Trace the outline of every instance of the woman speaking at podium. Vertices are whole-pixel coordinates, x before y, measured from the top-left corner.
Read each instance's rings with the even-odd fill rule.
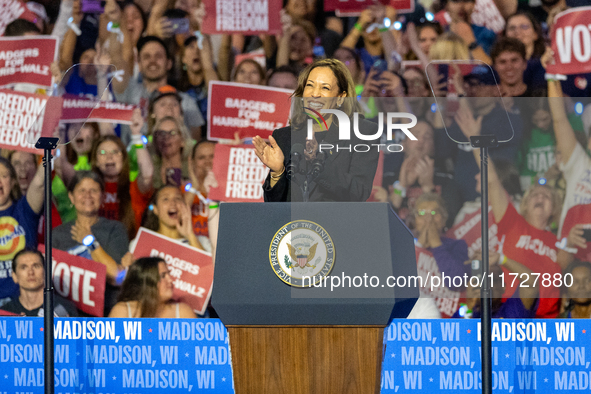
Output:
[[[297,88],[292,97],[291,125],[274,131],[268,143],[257,135],[253,140],[257,156],[271,170],[263,186],[265,201],[275,202],[364,201],[370,196],[379,156],[378,147],[370,145],[379,141],[360,140],[353,131],[354,123],[354,113],[359,113],[358,124],[358,131],[365,135],[375,135],[378,128],[377,124],[367,121],[361,116],[363,112],[356,99],[354,82],[346,66],[336,59],[323,59],[310,64],[299,76]],[[326,109],[339,110],[348,117],[350,128],[350,139],[339,141],[339,123],[336,115],[321,112]],[[313,124],[313,139],[307,139],[308,124]],[[309,117],[314,118],[314,122],[308,122]]]

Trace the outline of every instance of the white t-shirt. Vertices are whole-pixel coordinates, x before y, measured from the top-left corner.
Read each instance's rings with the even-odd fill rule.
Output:
[[[566,181],[566,193],[560,219],[558,234],[561,234],[563,222],[569,209],[576,205],[583,204],[587,204],[591,203],[591,159],[586,153],[582,146],[577,143],[567,163],[560,166]]]

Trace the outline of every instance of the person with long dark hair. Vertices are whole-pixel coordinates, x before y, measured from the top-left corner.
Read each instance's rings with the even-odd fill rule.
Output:
[[[303,201],[303,193],[296,183],[303,184],[303,179],[288,180],[286,171],[292,147],[297,143],[305,146],[304,159],[299,166],[309,166],[311,170],[313,161],[325,154],[324,167],[315,180],[316,185],[310,190],[309,201],[365,201],[371,194],[379,154],[377,149],[371,149],[367,152],[353,152],[351,146],[361,143],[368,144],[372,142],[362,140],[352,133],[350,141],[339,141],[339,130],[336,115],[325,115],[326,123],[313,125],[314,138],[307,140],[307,117],[306,108],[313,108],[317,113],[323,109],[338,109],[351,119],[350,125],[354,125],[353,113],[364,113],[356,99],[354,82],[348,69],[341,61],[333,59],[318,60],[306,68],[299,76],[298,87],[292,96],[293,104],[291,126],[275,130],[267,143],[257,135],[253,140],[256,155],[271,170],[263,186],[265,201]],[[377,125],[358,116],[358,128],[362,134],[376,135]],[[333,149],[320,153],[318,145],[324,142],[334,146],[343,145],[349,148]]]
[[[130,182],[128,153],[125,147],[119,138],[114,135],[108,135],[102,137],[94,143],[90,158],[92,169],[100,175],[105,185],[105,199],[101,207],[100,215],[108,219],[121,221],[127,229],[129,238],[133,238],[141,222],[141,218],[153,191],[152,185],[153,165],[149,154],[142,144],[137,145],[136,151],[139,171],[137,179]],[[137,111],[134,115],[135,120],[131,126],[132,136],[139,136],[142,125],[141,116]]]
[[[149,207],[146,211],[142,222],[142,226],[174,240],[182,242],[199,249],[204,249],[193,230],[191,211],[189,207],[185,202],[179,188],[171,185],[167,185],[162,187],[155,192]]]
[[[196,318],[195,313],[187,304],[173,301],[173,282],[165,261],[157,257],[141,257],[130,266],[122,286],[118,301],[111,311],[108,317],[140,318],[144,317],[161,318]]]

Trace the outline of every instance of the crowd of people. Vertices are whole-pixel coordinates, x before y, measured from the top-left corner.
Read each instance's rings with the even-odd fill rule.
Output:
[[[364,112],[363,124],[378,123],[384,112],[412,112],[418,121],[411,130],[417,141],[400,134],[387,143],[400,143],[403,152],[383,153],[383,178],[371,187],[358,187],[353,200],[387,202],[414,233],[417,246],[432,254],[442,274],[457,276],[468,274],[482,252],[446,231],[480,209],[480,152],[465,143],[471,137],[491,133],[505,143],[490,149],[489,198],[498,243],[491,248],[490,263],[496,275],[515,273],[525,280],[494,291],[494,317],[513,318],[591,317],[591,168],[591,108],[583,99],[589,96],[591,74],[548,76],[545,69],[554,56],[549,46],[555,14],[568,8],[565,0],[542,0],[540,6],[517,0],[417,0],[414,13],[400,14],[394,8],[376,3],[356,17],[340,17],[323,9],[323,0],[283,0],[281,33],[250,36],[231,34],[210,36],[199,31],[206,11],[200,0],[106,0],[103,13],[84,13],[81,0],[26,2],[36,19],[16,19],[6,27],[5,36],[53,35],[59,39],[59,58],[51,67],[58,86],[56,92],[136,105],[131,124],[92,123],[60,125],[59,136],[69,144],[60,146],[53,168],[53,247],[104,264],[107,276],[104,317],[196,317],[190,306],[173,300],[171,276],[163,259],[144,257],[135,261],[131,253],[140,226],[207,252],[215,252],[217,232],[216,211],[205,199],[216,181],[212,171],[216,142],[206,140],[209,82],[217,80],[290,89],[296,97],[330,97],[354,100],[347,108]],[[0,221],[11,224],[14,231],[1,242],[20,242],[11,255],[0,255],[0,308],[17,314],[36,316],[41,312],[44,262],[36,247],[43,242],[43,173],[40,158],[30,153],[2,150],[0,161]],[[265,198],[289,201],[284,162],[290,151],[288,134],[273,134],[276,138],[245,141],[238,134],[235,143],[253,144],[260,159],[272,170],[264,185]],[[451,288],[467,300],[456,316],[478,316],[479,294],[469,286]],[[78,315],[68,300],[56,299],[56,311],[61,317]],[[439,317],[437,310],[421,303],[414,309],[412,317]],[[359,161],[365,179],[375,174],[377,154],[368,161]],[[340,189],[331,189],[316,201],[339,201],[343,195]],[[170,20],[188,20],[188,32],[177,32]],[[327,91],[319,81],[334,81]],[[470,64],[470,72],[463,72],[460,64]],[[307,150],[318,146],[302,140]],[[447,95],[447,111],[439,105]]]

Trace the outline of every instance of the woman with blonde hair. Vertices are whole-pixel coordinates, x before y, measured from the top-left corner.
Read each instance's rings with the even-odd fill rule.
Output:
[[[470,52],[468,47],[460,36],[452,32],[446,32],[439,37],[429,50],[429,56],[430,60],[471,60]]]
[[[194,142],[184,124],[177,117],[167,116],[156,121],[152,130],[152,159],[154,167],[154,176],[153,185],[156,189],[164,185],[171,184],[178,187],[185,181],[189,181],[189,168],[188,161]]]

